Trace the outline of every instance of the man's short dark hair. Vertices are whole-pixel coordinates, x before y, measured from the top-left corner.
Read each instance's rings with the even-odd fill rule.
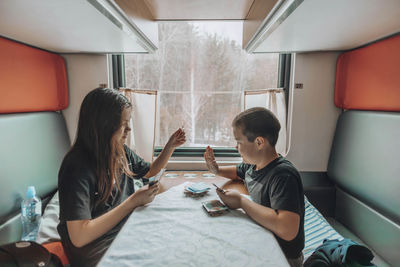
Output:
[[[242,129],[242,134],[246,136],[249,142],[253,142],[259,136],[266,138],[273,147],[276,145],[278,139],[279,133],[281,127],[279,122],[275,115],[268,109],[259,107],[255,107],[246,110],[238,114],[234,119],[231,126]]]

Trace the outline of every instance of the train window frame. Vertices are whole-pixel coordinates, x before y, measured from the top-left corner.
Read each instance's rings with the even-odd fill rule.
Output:
[[[290,81],[291,71],[291,54],[279,54],[278,65],[278,71],[277,88],[283,88],[287,105],[286,106],[287,111],[286,116],[288,123],[289,111]],[[117,89],[118,88],[125,87],[126,82],[125,73],[124,54],[111,56],[111,65],[112,70],[110,74],[112,75],[113,87]],[[204,157],[205,147],[177,147],[172,155],[172,158],[191,158],[191,159]],[[215,147],[213,149],[216,158],[240,158],[240,155],[238,151],[235,147]],[[155,146],[154,149],[153,156],[157,157],[163,149],[163,146]],[[287,152],[288,150],[288,144],[287,146]]]
[[[290,78],[291,62],[291,54],[279,54],[278,65],[278,71],[277,88],[281,88],[284,90],[286,103],[289,103]],[[205,151],[205,147],[179,147],[175,149],[172,155],[173,158],[196,158],[203,157]],[[235,147],[213,147],[214,154],[216,158],[241,158],[241,157],[238,151]],[[155,146],[153,156],[156,157],[160,154],[163,148],[162,146]],[[289,105],[286,105],[286,109],[287,113],[286,118],[288,118],[288,109]]]

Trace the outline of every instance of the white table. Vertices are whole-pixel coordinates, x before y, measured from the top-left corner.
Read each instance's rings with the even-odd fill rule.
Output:
[[[143,207],[138,208],[133,212],[120,232],[100,262],[98,266],[217,266],[289,266],[285,257],[272,233],[257,224],[240,210],[232,210],[220,217],[211,217],[203,210],[201,202],[214,199],[219,199],[213,188],[206,196],[197,199],[184,196],[183,189],[187,183],[176,186],[161,194],[157,195],[153,202]]]

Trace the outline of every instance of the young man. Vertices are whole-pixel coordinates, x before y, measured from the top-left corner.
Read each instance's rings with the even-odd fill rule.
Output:
[[[304,246],[304,203],[303,188],[300,176],[295,167],[275,150],[280,128],[280,123],[272,112],[264,108],[251,108],[237,115],[232,123],[233,131],[237,144],[237,148],[243,159],[243,163],[235,166],[218,167],[212,149],[208,146],[204,155],[209,170],[215,174],[232,179],[243,179],[253,201],[249,200],[238,192],[233,190],[228,190],[223,193],[217,192],[222,201],[231,209],[241,208],[255,221],[267,229],[273,232],[291,266],[302,266],[303,258],[302,250]]]

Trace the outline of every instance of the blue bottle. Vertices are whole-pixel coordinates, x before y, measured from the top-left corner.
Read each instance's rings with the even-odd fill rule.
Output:
[[[21,206],[22,233],[22,241],[35,241],[38,230],[41,220],[41,216],[42,206],[40,198],[36,196],[35,186],[29,186],[26,193],[26,198],[22,201]]]

